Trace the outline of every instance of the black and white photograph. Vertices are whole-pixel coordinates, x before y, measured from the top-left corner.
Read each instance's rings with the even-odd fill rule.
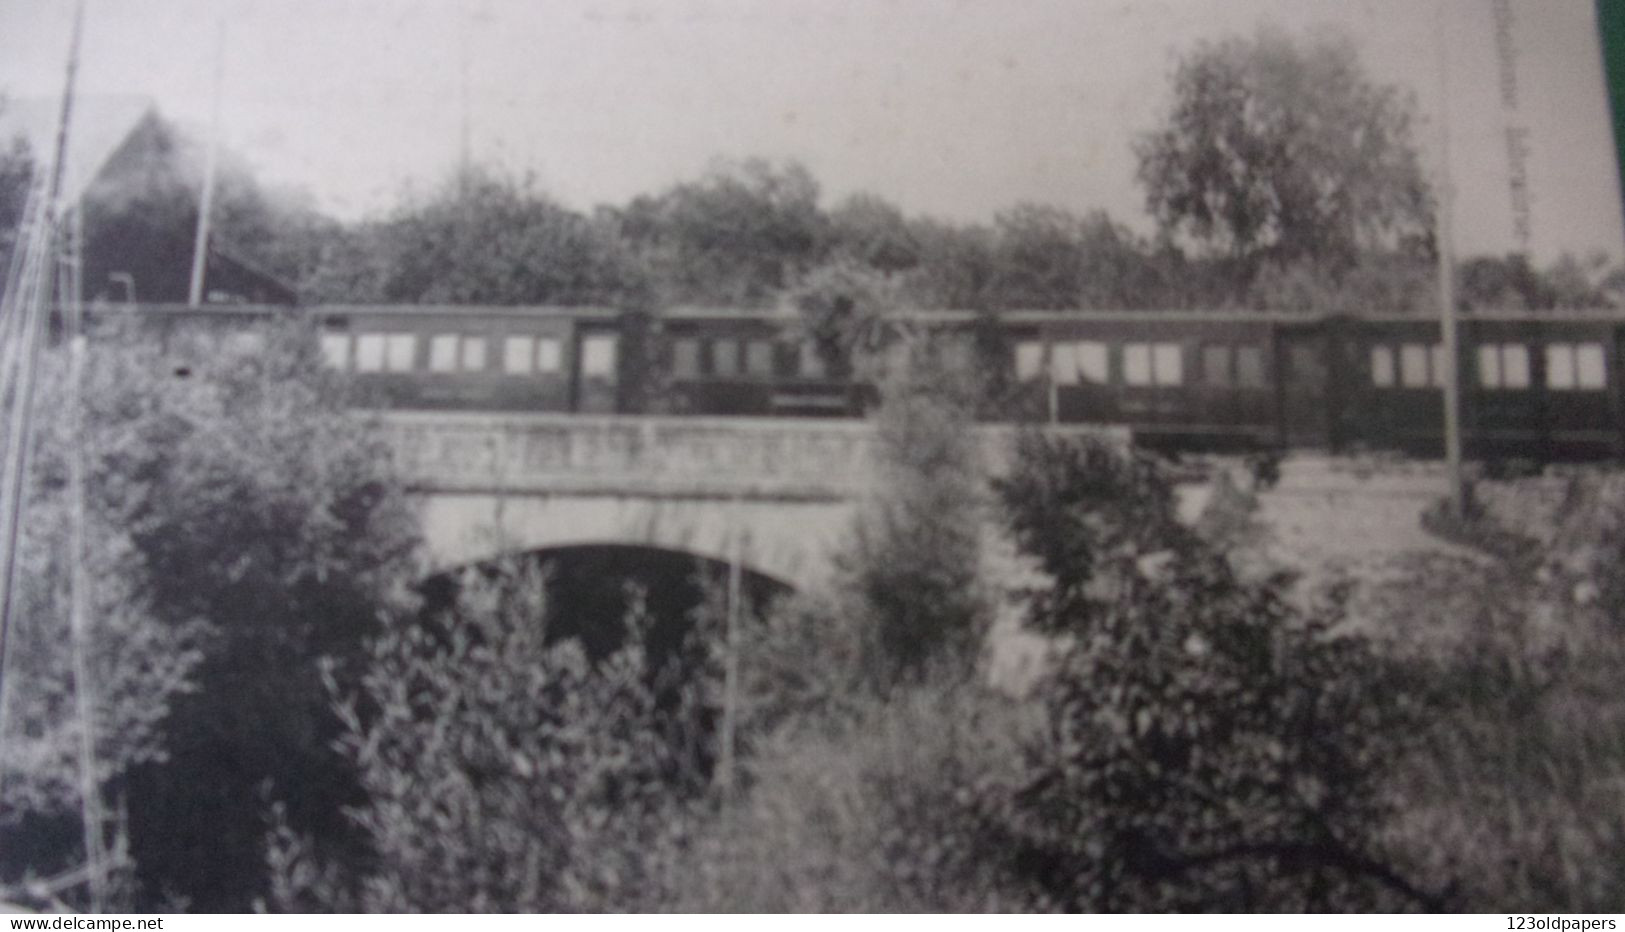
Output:
[[[1581,930],[1546,917],[1625,914],[1625,104],[1625,2],[1569,0],[0,0],[0,913],[154,917],[206,914],[1489,914],[1485,928]]]

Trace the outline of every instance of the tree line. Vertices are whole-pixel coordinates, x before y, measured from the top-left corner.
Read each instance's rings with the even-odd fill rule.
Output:
[[[377,217],[345,224],[325,216],[299,195],[263,189],[240,160],[222,172],[216,242],[293,285],[307,302],[766,306],[834,273],[882,280],[899,301],[911,307],[979,310],[1233,308],[1336,313],[1428,311],[1434,304],[1433,194],[1416,139],[1419,117],[1412,95],[1368,75],[1352,42],[1331,34],[1300,38],[1267,29],[1254,35],[1200,43],[1180,57],[1172,75],[1171,98],[1156,127],[1132,141],[1152,232],[1143,236],[1106,212],[1035,203],[1014,204],[987,222],[956,223],[908,213],[879,195],[859,193],[827,206],[814,175],[795,162],[718,161],[698,178],[585,213],[565,206],[526,178],[473,166]],[[1542,269],[1522,255],[1467,257],[1458,268],[1460,301],[1468,308],[1552,308],[1614,304],[1625,294],[1625,274],[1600,257],[1566,257]],[[188,242],[197,184],[175,149],[110,190],[94,191],[88,222],[92,252],[160,236]],[[19,211],[22,149],[0,154],[0,222]]]

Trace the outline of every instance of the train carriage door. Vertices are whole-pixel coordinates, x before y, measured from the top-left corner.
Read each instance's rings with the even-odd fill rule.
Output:
[[[1609,391],[1610,405],[1613,416],[1613,436],[1611,445],[1615,456],[1625,456],[1625,326],[1616,326],[1613,357],[1608,363],[1606,377],[1610,387]]]
[[[1331,445],[1329,399],[1330,373],[1327,356],[1327,337],[1321,330],[1294,330],[1282,328],[1277,331],[1277,365],[1281,420],[1281,438],[1285,445],[1297,447],[1326,447]]]
[[[620,342],[616,333],[602,330],[585,330],[578,333],[575,359],[576,393],[576,410],[583,413],[615,413],[619,408],[619,370]]]

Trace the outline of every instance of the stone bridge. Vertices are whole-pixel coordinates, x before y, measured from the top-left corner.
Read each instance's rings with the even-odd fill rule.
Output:
[[[396,412],[383,415],[383,426],[422,505],[425,532],[435,570],[476,563],[508,554],[580,545],[625,544],[683,552],[725,562],[737,557],[745,568],[798,588],[816,585],[830,573],[832,558],[872,482],[876,439],[873,426],[860,421]],[[1014,427],[977,427],[986,464],[995,469],[1006,460],[1014,439]]]

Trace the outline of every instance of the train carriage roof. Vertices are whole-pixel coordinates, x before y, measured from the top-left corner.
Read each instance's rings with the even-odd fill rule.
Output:
[[[1082,311],[1010,310],[990,315],[965,309],[930,309],[892,314],[891,319],[925,325],[962,325],[986,318],[1006,325],[1033,326],[1074,323],[1200,323],[1291,324],[1310,325],[1332,321],[1393,325],[1438,323],[1433,314],[1381,314],[1339,317],[1301,313],[1222,310],[1098,310]],[[293,311],[320,318],[353,317],[454,318],[574,319],[607,322],[620,319],[626,312],[616,307],[577,305],[330,304],[315,304]],[[1625,324],[1625,308],[1594,308],[1523,311],[1488,311],[1464,312],[1457,318],[1461,323],[1494,322]],[[656,313],[661,320],[790,322],[798,318],[795,310],[783,308],[743,308],[679,306]],[[142,303],[134,305],[104,305],[104,309],[199,315],[250,316],[289,312],[289,308],[254,304],[210,305],[194,308],[179,304]]]

